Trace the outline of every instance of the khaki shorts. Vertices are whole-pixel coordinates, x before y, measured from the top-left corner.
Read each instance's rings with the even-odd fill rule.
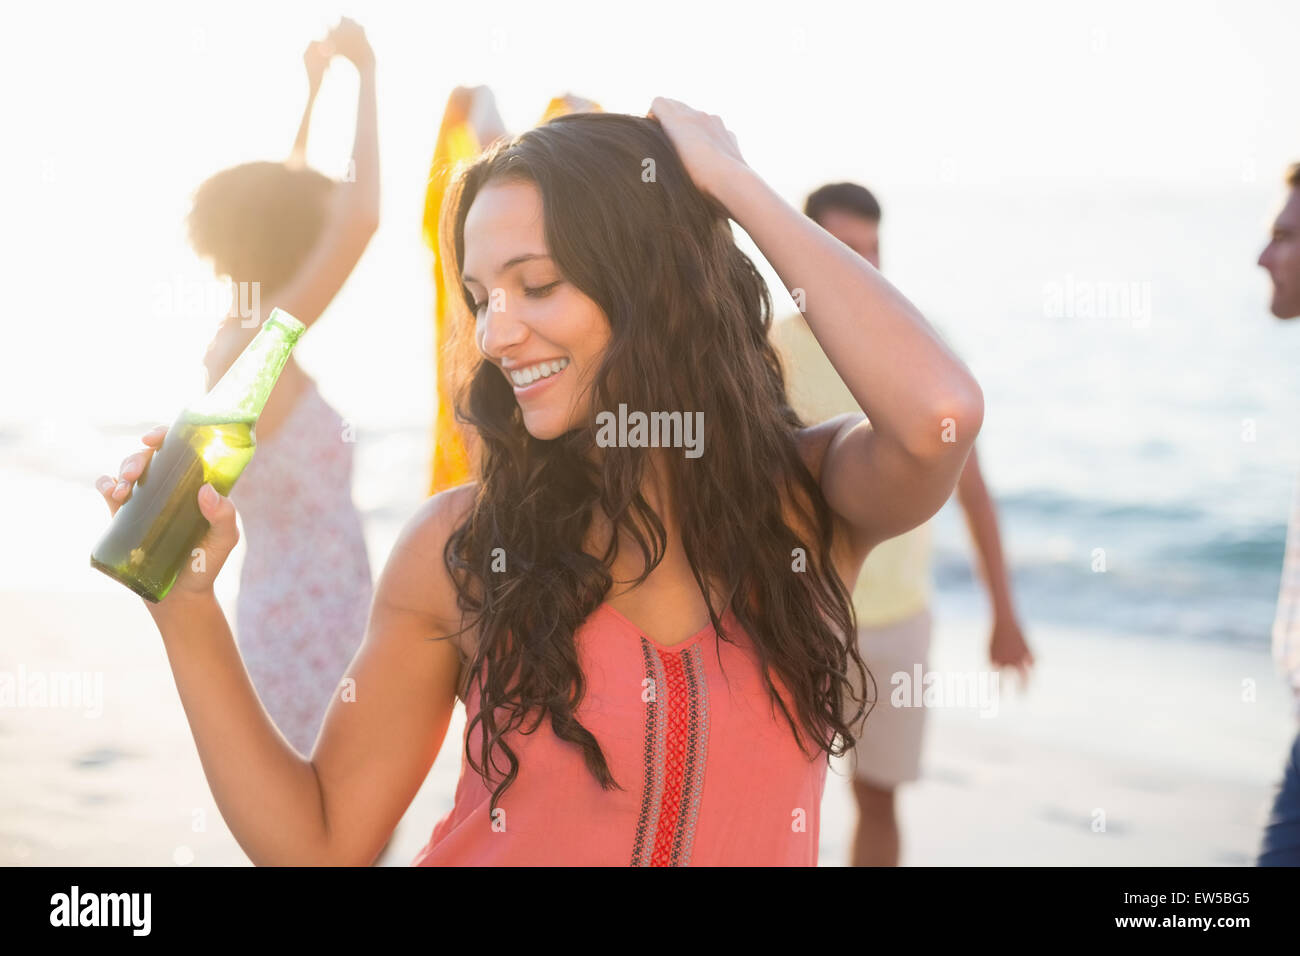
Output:
[[[884,789],[891,789],[902,783],[917,780],[920,775],[920,763],[926,708],[891,705],[892,676],[902,671],[911,679],[918,663],[924,671],[928,658],[932,626],[931,613],[928,608],[905,620],[881,626],[860,628],[858,633],[859,651],[874,681],[876,702],[866,718],[861,735],[849,757],[855,778]],[[851,675],[857,687],[856,675]]]

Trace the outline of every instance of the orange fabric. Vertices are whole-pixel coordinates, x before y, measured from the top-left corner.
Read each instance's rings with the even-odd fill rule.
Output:
[[[439,240],[439,219],[443,198],[458,165],[471,159],[481,150],[474,131],[467,122],[449,122],[444,118],[436,143],[427,186],[422,233],[434,252],[435,322],[435,358],[437,407],[435,423],[430,495],[464,482],[469,475],[469,461],[464,442],[454,421],[448,372],[441,358],[447,340],[446,317],[448,311]]]
[[[469,481],[471,465],[464,438],[455,422],[450,395],[450,378],[444,358],[448,337],[446,325],[448,309],[447,290],[444,282],[439,241],[439,220],[444,196],[459,164],[472,160],[483,148],[467,121],[449,121],[445,115],[435,146],[426,192],[422,234],[434,252],[435,320],[435,353],[437,408],[435,419],[429,495]],[[555,97],[548,103],[538,125],[572,110],[566,97]],[[591,104],[591,109],[600,110],[599,105]]]

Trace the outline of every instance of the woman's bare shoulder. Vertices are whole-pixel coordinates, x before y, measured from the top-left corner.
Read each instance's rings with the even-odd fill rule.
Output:
[[[442,545],[473,507],[479,488],[478,482],[470,481],[447,489],[431,496],[418,508],[403,530],[402,537]]]
[[[453,531],[462,522],[473,506],[478,486],[473,482],[448,489],[432,496],[421,505],[404,526],[394,546],[376,588],[375,600],[391,610],[417,614],[428,618],[430,626],[443,633],[451,633],[459,628],[460,616],[456,590],[444,560],[444,549]]]

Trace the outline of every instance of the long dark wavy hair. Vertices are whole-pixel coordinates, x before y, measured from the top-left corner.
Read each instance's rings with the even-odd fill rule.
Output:
[[[753,640],[766,686],[805,753],[813,757],[798,729],[830,757],[851,750],[868,696],[852,689],[849,667],[856,667],[859,689],[872,680],[857,650],[851,601],[830,560],[831,512],[796,447],[796,431],[804,425],[788,402],[780,360],[768,340],[773,310],[766,284],[750,259],[736,245],[725,210],[695,187],[662,127],[655,119],[610,113],[563,115],[490,149],[456,177],[447,193],[441,221],[441,241],[451,308],[454,403],[457,419],[477,436],[477,491],[472,507],[450,536],[443,555],[465,622],[478,633],[464,682],[477,688],[480,705],[465,734],[482,724],[482,747],[467,759],[488,785],[499,774],[490,810],[518,775],[519,761],[507,739],[512,732],[533,733],[547,716],[556,736],[581,748],[586,765],[604,789],[617,788],[598,741],[574,716],[586,689],[573,635],[609,593],[620,532],[636,544],[645,562],[640,584],[662,560],[668,543],[665,525],[640,492],[652,449],[624,448],[594,453],[597,409],[703,411],[705,431],[703,456],[668,455],[666,481],[687,559],[721,640],[730,640],[721,621],[728,606]],[[612,334],[592,384],[592,420],[550,441],[530,436],[507,379],[473,345],[472,299],[460,277],[467,212],[486,183],[528,181],[541,193],[548,249],[561,275],[603,309]],[[612,531],[607,553],[592,556],[582,549],[598,508]],[[714,608],[707,583],[721,584],[726,605]],[[782,501],[791,504],[803,534],[788,525]],[[507,572],[494,571],[494,549],[504,549]],[[799,553],[806,558],[806,570],[795,570]]]

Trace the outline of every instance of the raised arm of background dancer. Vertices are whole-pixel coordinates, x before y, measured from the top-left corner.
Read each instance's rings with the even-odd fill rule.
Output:
[[[472,89],[467,119],[474,130],[481,147],[485,149],[498,139],[508,137],[509,133],[498,109],[495,97],[490,87],[483,85]]]
[[[260,297],[260,311],[263,318],[274,308],[279,306],[310,327],[320,317],[358,263],[379,223],[380,188],[374,55],[360,25],[344,18],[324,42],[336,53],[354,62],[360,79],[353,149],[346,176],[334,186],[320,237],[291,278],[283,286]],[[235,330],[249,341],[259,328],[255,325]]]
[[[305,165],[306,151],[310,121],[315,102],[331,53],[327,45],[321,41],[311,41],[303,55],[303,59],[309,83],[307,99],[294,142],[289,155],[289,164],[300,167]]]

